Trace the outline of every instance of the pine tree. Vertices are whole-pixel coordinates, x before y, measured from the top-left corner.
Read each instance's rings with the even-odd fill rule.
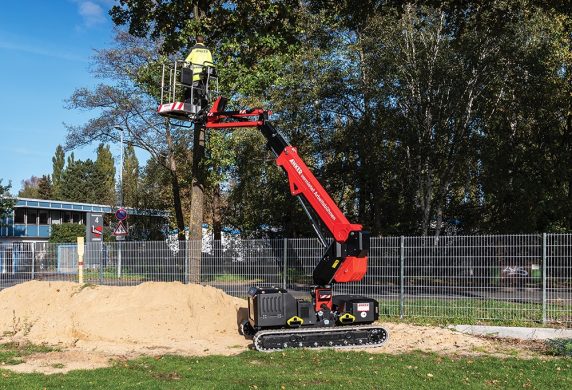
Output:
[[[52,173],[52,197],[55,199],[59,199],[60,195],[60,191],[61,179],[63,173],[65,161],[65,153],[62,146],[58,145],[54,156],[52,159],[53,168]]]
[[[68,157],[67,159],[66,168],[67,169],[74,165],[75,163],[75,156],[73,152]]]
[[[39,179],[38,184],[38,198],[41,199],[51,199],[52,195],[53,187],[51,179],[49,175],[44,175]]]
[[[63,200],[76,202],[95,203],[101,203],[100,194],[103,181],[100,171],[97,166],[91,159],[84,161],[78,160],[67,166],[62,176],[62,183],[61,190]]]
[[[115,194],[115,173],[114,160],[109,145],[105,145],[102,143],[98,146],[97,153],[97,158],[95,162],[98,172],[99,179],[101,180],[100,186],[97,192],[99,199],[96,203],[112,205],[115,204],[116,197]]]

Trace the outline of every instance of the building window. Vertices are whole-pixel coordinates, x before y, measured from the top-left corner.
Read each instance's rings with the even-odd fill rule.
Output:
[[[25,222],[29,225],[36,225],[37,223],[37,210],[35,209],[28,209],[27,212],[27,222]]]
[[[15,217],[14,222],[17,224],[24,224],[25,222],[25,213],[26,209],[22,208],[16,208],[15,211]]]
[[[72,216],[73,216],[73,223],[81,223],[81,218],[80,213],[74,212]]]
[[[39,213],[39,224],[42,225],[47,225],[48,223],[48,215],[49,215],[47,210],[40,210]]]
[[[67,212],[63,212],[63,223],[67,223],[71,222],[71,212],[69,212],[65,211]]]
[[[51,211],[51,224],[61,224],[61,215],[60,211]]]

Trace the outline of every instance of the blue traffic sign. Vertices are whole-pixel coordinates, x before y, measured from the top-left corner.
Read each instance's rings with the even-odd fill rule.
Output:
[[[120,221],[122,221],[126,220],[128,216],[127,211],[123,208],[119,208],[115,213],[116,218]]]

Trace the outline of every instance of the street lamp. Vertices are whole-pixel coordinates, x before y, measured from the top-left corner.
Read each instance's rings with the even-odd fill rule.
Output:
[[[123,148],[123,135],[124,131],[123,127],[119,126],[114,126],[114,128],[120,131],[120,139],[121,153],[120,157],[119,184],[119,207],[123,207],[123,184],[122,186],[123,178],[123,153],[124,155]]]
[[[120,126],[114,126],[114,128],[120,131],[120,142],[121,148],[120,165],[119,188],[119,208],[123,207],[123,187],[122,183],[123,179],[123,135],[124,129]],[[116,240],[118,241],[118,250],[117,271],[117,275],[119,279],[121,276],[121,265],[122,259],[121,261],[122,256],[121,251],[121,241],[123,238],[123,236],[116,236]]]

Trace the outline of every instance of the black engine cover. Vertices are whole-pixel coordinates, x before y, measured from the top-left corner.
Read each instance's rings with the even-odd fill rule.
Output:
[[[267,288],[251,287],[248,292],[249,317],[249,321],[252,326],[256,328],[273,327],[285,326],[287,320],[297,315],[297,302],[295,298],[283,288]]]

